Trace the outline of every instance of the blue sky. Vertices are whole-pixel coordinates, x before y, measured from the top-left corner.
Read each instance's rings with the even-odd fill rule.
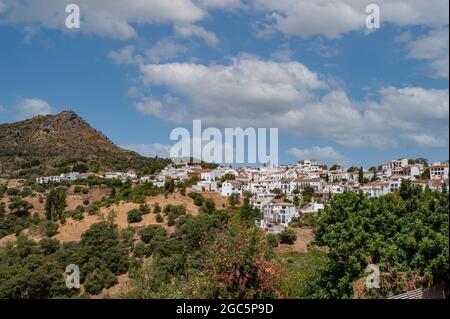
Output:
[[[202,119],[204,127],[279,127],[279,163],[295,162],[301,158],[315,158],[322,162],[369,166],[402,156],[427,158],[433,161],[447,160],[449,111],[448,90],[448,0],[380,1],[381,29],[369,32],[365,25],[365,6],[376,1],[325,0],[321,1],[287,0],[179,0],[175,1],[135,0],[124,6],[122,1],[73,0],[81,9],[81,28],[69,30],[64,25],[66,17],[64,1],[48,0],[22,1],[0,0],[0,123],[11,122],[38,114],[55,113],[68,109],[76,112],[118,144],[139,151],[145,155],[168,155],[171,130],[177,126],[191,129],[192,119]]]

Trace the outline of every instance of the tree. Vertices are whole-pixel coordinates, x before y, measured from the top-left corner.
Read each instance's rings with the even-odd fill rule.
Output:
[[[305,187],[302,193],[303,200],[306,204],[307,203],[311,202],[314,197],[315,193],[315,189],[310,186],[306,186],[308,187]]]
[[[127,213],[127,217],[128,223],[137,223],[141,221],[142,221],[142,212],[138,209],[132,209]]]
[[[59,226],[58,225],[58,224],[51,220],[45,219],[44,219],[39,226],[40,230],[40,232],[44,235],[48,237],[52,237],[57,234]]]
[[[150,213],[150,211],[151,211],[149,206],[145,203],[141,203],[139,209],[142,213],[144,215]]]
[[[426,168],[423,173],[422,173],[420,177],[422,178],[420,179],[430,179],[430,169],[428,168]]]
[[[173,179],[169,179],[169,180],[165,182],[164,187],[164,191],[167,193],[174,193],[175,189],[175,184]]]
[[[341,167],[341,166],[337,164],[333,164],[335,165],[331,166],[330,170],[333,171],[334,171]]]
[[[234,207],[239,204],[239,200],[240,198],[239,194],[234,193],[232,194],[228,197],[228,202],[231,207]]]
[[[158,214],[161,213],[161,207],[157,201],[155,204],[154,202],[153,208],[153,212],[154,214]]]
[[[48,219],[61,219],[63,213],[66,206],[66,189],[63,187],[58,187],[60,188],[52,189],[50,192],[47,198],[45,205],[46,215]]]
[[[449,218],[448,194],[424,190],[419,186],[412,186],[410,182],[403,181],[398,192],[377,198],[369,199],[361,193],[346,192],[333,197],[318,218],[315,230],[316,244],[329,247],[329,260],[321,276],[321,290],[317,292],[319,297],[332,298],[352,298],[352,284],[357,280],[366,276],[364,270],[369,263],[379,265],[381,273],[390,274],[381,278],[382,290],[373,291],[383,297],[402,292],[402,282],[390,281],[392,275],[400,273],[414,275],[431,283],[448,282],[449,278],[448,236]]]
[[[28,213],[33,207],[34,206],[30,203],[22,199],[18,198],[17,198],[7,206],[13,213],[23,212]]]
[[[211,214],[215,212],[216,211],[216,207],[215,202],[212,198],[206,198],[208,199],[204,200],[201,211],[204,213],[209,214]]]
[[[279,239],[281,244],[284,244],[293,245],[297,238],[297,235],[295,231],[290,229],[285,229],[279,233]]]
[[[224,299],[273,298],[280,296],[279,290],[279,286],[283,272],[281,268],[277,262],[268,258],[267,253],[268,247],[260,231],[254,227],[249,229],[242,229],[237,232],[222,232],[217,235],[215,240],[211,244],[206,247],[207,254],[204,263],[203,275],[207,277],[201,286],[201,292],[204,298]]]
[[[359,170],[358,179],[358,181],[360,184],[364,184],[364,173],[362,165]]]
[[[258,209],[253,207],[250,203],[250,199],[247,197],[245,197],[242,205],[239,210],[239,216],[242,223],[248,225],[254,225],[255,221],[255,219],[263,217],[262,216],[262,212]]]

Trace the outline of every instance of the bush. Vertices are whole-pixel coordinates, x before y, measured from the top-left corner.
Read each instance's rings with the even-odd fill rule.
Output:
[[[53,237],[57,233],[59,225],[51,220],[43,219],[39,226],[41,234],[42,234],[48,237]]]
[[[60,247],[60,243],[58,240],[47,238],[45,238],[39,241],[39,246],[43,253],[47,255],[56,252]]]
[[[7,195],[10,196],[18,196],[20,192],[20,190],[16,188],[8,188],[6,192]]]
[[[92,272],[87,275],[84,282],[84,285],[87,292],[94,295],[100,293],[104,288],[108,288],[112,286],[117,283],[117,279],[111,271],[105,267],[101,267],[103,268],[96,269]]]
[[[23,197],[27,197],[32,195],[32,191],[29,187],[25,187],[20,193],[20,196]]]
[[[127,214],[127,219],[129,223],[137,223],[141,221],[142,221],[142,213],[141,211],[137,209],[132,209],[134,210],[130,210]]]
[[[269,246],[274,248],[278,246],[280,242],[280,239],[278,235],[274,234],[268,234],[266,237],[266,241]]]
[[[297,238],[297,235],[295,231],[290,229],[285,229],[279,233],[279,239],[281,244],[284,244],[293,245]]]
[[[139,231],[139,235],[140,235],[142,241],[147,244],[151,242],[155,237],[166,237],[167,233],[166,229],[160,226],[156,225],[152,225],[150,226],[145,228]]]
[[[159,213],[157,213],[156,218],[156,222],[161,223],[165,220],[164,219],[163,216]]]
[[[216,211],[216,207],[215,202],[212,198],[207,198],[207,199],[203,201],[203,204],[201,210],[202,213],[211,214],[215,212]]]
[[[133,252],[134,256],[139,258],[144,257],[145,253],[145,243],[141,242],[139,242],[134,248]]]
[[[153,212],[154,214],[158,214],[161,213],[161,207],[157,201],[153,206],[154,206]]]
[[[139,210],[141,211],[143,215],[145,215],[149,213],[150,213],[150,207],[145,203],[141,203],[143,204],[140,204]]]
[[[198,193],[194,192],[191,192],[187,195],[190,197],[194,200],[194,204],[197,206],[202,206],[204,199],[202,195]]]

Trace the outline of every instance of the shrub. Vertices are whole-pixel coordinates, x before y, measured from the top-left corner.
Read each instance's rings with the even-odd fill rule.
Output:
[[[150,213],[150,207],[145,203],[141,203],[143,204],[140,204],[139,210],[141,211],[143,215]]]
[[[134,256],[139,258],[144,257],[145,253],[145,243],[141,242],[138,242],[134,248],[133,252]]]
[[[139,231],[139,234],[143,242],[148,244],[149,243],[156,237],[166,237],[167,233],[166,229],[160,226],[156,225],[152,225],[150,226],[145,228]]]
[[[277,247],[279,245],[280,241],[280,239],[278,235],[274,234],[268,234],[266,237],[266,241],[269,246],[272,247]]]
[[[279,234],[280,243],[284,244],[293,245],[297,238],[297,235],[295,231],[290,229],[286,229],[282,231]]]
[[[20,190],[16,188],[8,188],[6,192],[7,195],[10,196],[18,196],[20,192]]]
[[[48,237],[52,237],[57,234],[58,228],[58,224],[50,220],[45,219],[43,220],[42,220],[39,226],[40,233]]]
[[[187,195],[190,197],[194,200],[194,204],[197,206],[202,206],[204,199],[202,195],[198,193],[194,192],[191,192]]]
[[[140,210],[138,209],[132,209],[134,210],[130,210],[127,215],[127,219],[129,223],[137,223],[141,221],[142,221],[142,214]]]

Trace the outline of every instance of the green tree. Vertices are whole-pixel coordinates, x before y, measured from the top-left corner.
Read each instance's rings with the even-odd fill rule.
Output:
[[[422,178],[420,179],[430,179],[430,169],[428,168],[426,168],[423,173],[422,173],[420,177]]]
[[[290,229],[286,229],[282,231],[279,234],[280,243],[285,244],[292,245],[297,239],[297,234],[294,230]]]
[[[302,192],[303,201],[306,203],[307,203],[311,202],[314,197],[315,193],[315,190],[311,186],[306,186]]]
[[[51,190],[47,198],[45,205],[46,215],[48,219],[61,219],[63,213],[66,206],[66,188],[62,187]]]
[[[215,212],[216,211],[216,207],[215,202],[212,198],[208,198],[205,200],[204,201],[201,209],[202,213],[211,214]]]
[[[329,247],[329,260],[322,274],[321,289],[317,291],[317,297],[334,298],[352,298],[352,284],[357,280],[367,275],[363,271],[369,263],[379,265],[381,273],[392,274],[403,273],[422,277],[430,283],[448,282],[449,259],[448,254],[449,250],[448,229],[449,224],[448,203],[448,194],[424,190],[419,186],[411,186],[410,182],[404,180],[398,192],[377,198],[368,199],[361,193],[346,192],[343,194],[334,196],[318,218],[315,230],[316,244]],[[380,283],[385,290],[373,292],[385,297],[402,291],[402,282],[389,281],[390,275]]]
[[[18,198],[15,199],[15,200],[8,205],[8,207],[13,213],[24,212],[28,213],[33,207],[34,206],[30,203],[22,199]]]
[[[127,214],[127,219],[129,223],[137,223],[141,221],[142,221],[142,212],[138,209],[131,209]]]
[[[358,181],[360,184],[364,184],[364,173],[362,165],[359,170],[358,179]]]
[[[254,225],[255,221],[255,219],[263,217],[262,216],[262,212],[258,209],[253,207],[250,203],[250,199],[248,197],[244,197],[243,205],[239,208],[239,216],[242,223],[248,225]]]
[[[228,197],[228,202],[231,207],[234,207],[239,204],[239,200],[240,198],[239,194],[234,193],[232,194]]]

